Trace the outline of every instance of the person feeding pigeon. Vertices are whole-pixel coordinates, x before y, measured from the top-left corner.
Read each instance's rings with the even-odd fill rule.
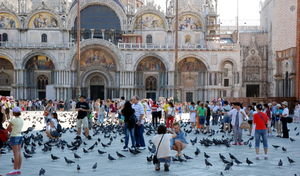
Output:
[[[89,105],[86,101],[84,96],[80,96],[80,100],[79,101],[76,105],[76,110],[78,111],[77,120],[77,138],[80,138],[81,132],[81,126],[84,130],[84,133],[86,137],[87,137],[90,141],[91,137],[89,134],[88,121],[88,116],[87,118],[88,113],[90,110]]]
[[[173,150],[177,151],[176,157],[181,157],[183,149],[185,149],[185,148],[188,143],[185,137],[185,133],[181,130],[180,125],[180,124],[176,122],[176,123],[173,124],[173,129],[176,135],[171,141],[171,145]]]
[[[14,156],[14,167],[12,171],[6,174],[7,175],[20,175],[21,173],[20,169],[21,167],[22,162],[21,151],[21,147],[23,138],[21,133],[24,123],[23,119],[19,116],[21,116],[21,109],[18,107],[14,107],[12,110],[14,118],[10,120],[9,125],[6,129],[10,132],[10,136],[9,143],[12,148]]]
[[[47,136],[51,139],[56,139],[60,137],[61,126],[60,126],[57,113],[52,113],[52,117],[47,124],[46,128],[46,132]]]
[[[269,119],[269,118],[266,113],[262,112],[263,106],[260,104],[259,103],[256,107],[257,114],[256,112],[253,117],[253,123],[255,126],[255,140],[256,158],[258,161],[259,157],[259,147],[261,139],[262,138],[263,145],[264,149],[264,159],[268,159],[267,155],[268,151],[267,132],[267,126]]]

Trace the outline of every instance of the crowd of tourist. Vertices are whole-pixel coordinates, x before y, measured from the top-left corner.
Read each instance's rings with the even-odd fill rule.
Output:
[[[124,127],[125,140],[124,151],[130,149],[139,150],[144,150],[146,146],[144,138],[144,127],[145,123],[152,124],[153,128],[157,130],[157,135],[152,139],[157,149],[157,153],[158,161],[155,166],[155,170],[160,170],[159,162],[165,162],[165,170],[168,171],[170,162],[170,150],[177,151],[176,157],[181,157],[182,151],[188,143],[185,138],[184,132],[180,130],[183,114],[188,114],[188,121],[191,125],[191,129],[198,133],[209,133],[212,126],[220,125],[220,130],[226,134],[233,134],[233,141],[232,145],[243,145],[242,132],[247,131],[248,135],[255,137],[256,158],[259,159],[259,145],[261,140],[263,142],[264,154],[264,159],[268,159],[268,144],[267,140],[268,136],[275,136],[283,138],[289,138],[288,122],[300,123],[300,102],[295,102],[294,111],[289,110],[288,102],[255,103],[247,105],[237,102],[229,102],[222,99],[214,100],[210,102],[189,102],[181,103],[173,102],[172,99],[166,99],[162,98],[158,101],[147,99],[141,99],[137,96],[133,96],[129,101],[122,97],[117,100],[99,100],[91,101],[82,96],[77,100],[64,101],[50,100],[15,100],[11,97],[4,97],[0,96],[0,149],[7,140],[13,149],[15,162],[13,171],[7,175],[19,174],[21,165],[20,146],[22,142],[21,130],[23,125],[23,121],[20,117],[22,111],[43,111],[46,135],[52,140],[58,139],[61,135],[61,128],[56,111],[77,111],[77,134],[76,139],[81,139],[81,129],[83,129],[84,136],[89,140],[93,137],[88,133],[92,123],[102,125],[108,122],[120,125]],[[10,125],[5,129],[2,124],[7,120]],[[129,148],[129,138],[131,141],[131,147]]]

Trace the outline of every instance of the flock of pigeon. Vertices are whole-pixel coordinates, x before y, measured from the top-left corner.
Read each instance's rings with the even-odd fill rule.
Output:
[[[153,156],[156,151],[155,147],[151,140],[156,132],[152,125],[146,123],[144,136],[147,143],[147,150],[142,150],[131,149],[128,151],[122,151],[124,144],[124,136],[122,127],[109,121],[103,125],[93,125],[90,133],[93,140],[87,140],[82,134],[82,138],[76,138],[76,113],[72,112],[59,112],[59,116],[60,122],[63,127],[62,137],[59,140],[51,141],[45,136],[43,127],[44,123],[42,112],[25,112],[22,116],[25,121],[26,127],[23,133],[24,137],[24,142],[22,147],[23,159],[22,173],[26,175],[52,176],[55,175],[92,175],[101,173],[103,175],[128,175],[137,174],[152,175],[156,174],[152,162]],[[269,138],[269,160],[255,160],[254,138],[246,135],[243,136],[244,142],[244,146],[231,146],[233,139],[231,134],[222,133],[216,125],[210,132],[204,134],[191,129],[190,123],[182,122],[181,124],[189,143],[182,157],[172,157],[172,161],[169,175],[197,175],[201,174],[210,175],[278,175],[283,172],[287,175],[300,175],[300,169],[297,163],[300,163],[299,131],[296,124],[292,124],[290,128],[290,140],[274,137]],[[9,171],[13,166],[13,156],[10,147],[7,146],[1,150],[0,161],[0,172]]]

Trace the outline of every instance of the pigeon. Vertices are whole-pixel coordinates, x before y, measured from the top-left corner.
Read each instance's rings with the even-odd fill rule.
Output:
[[[292,138],[291,139],[290,137],[290,141],[293,142],[296,140]]]
[[[115,160],[117,159],[113,158],[109,153],[108,155],[108,159],[111,160]]]
[[[204,157],[206,158],[210,158],[210,156],[205,153],[207,152],[204,152]]]
[[[254,163],[251,161],[247,158],[246,157],[246,162],[248,165],[248,166]]]
[[[83,152],[86,153],[88,153],[88,151],[84,148],[83,147]]]
[[[280,147],[281,146],[276,145],[271,145],[276,149]]]
[[[282,147],[282,151],[285,152],[288,150],[284,147]]]
[[[108,145],[101,143],[102,147],[104,148],[108,147]]]
[[[81,158],[78,154],[74,153],[74,158],[76,159],[80,159]]]
[[[32,155],[26,154],[28,153],[23,152],[23,154],[26,159],[31,158],[32,158]]]
[[[117,156],[121,158],[124,158],[125,156],[118,152],[116,152]]]
[[[232,165],[230,164],[226,164],[224,171],[226,171],[230,170],[230,169]]]
[[[223,155],[219,153],[219,156],[221,160],[222,160],[226,159],[224,155],[223,157]]]
[[[74,161],[70,160],[65,157],[64,158],[66,163],[69,164],[76,163]]]
[[[212,165],[206,158],[205,160],[205,164],[208,168],[208,166],[212,166]]]
[[[289,157],[286,158],[288,158],[288,162],[291,164],[295,163],[295,161]]]
[[[148,162],[152,162],[153,158],[152,154],[150,157],[146,157]]]
[[[197,156],[200,154],[200,150],[197,146],[195,153],[196,157]]]
[[[87,149],[89,150],[93,150],[95,146],[95,144],[93,145],[92,146]]]
[[[238,165],[243,163],[237,159],[234,159],[234,162]]]
[[[92,168],[94,171],[97,167],[97,161],[92,167]]]
[[[98,153],[101,154],[105,154],[106,152],[99,150],[98,149]]]
[[[77,164],[77,169],[78,173],[80,170],[80,166],[81,165]]]
[[[295,136],[299,136],[300,132],[299,132],[295,134],[297,135]]]
[[[283,166],[283,163],[281,159],[280,159],[278,163],[279,168],[280,167]]]
[[[232,160],[236,160],[237,159],[234,155],[233,156],[230,152],[229,155]]]
[[[184,158],[187,160],[193,159],[193,158],[187,155],[183,154]]]
[[[220,172],[220,176],[224,176],[223,172]]]
[[[55,156],[52,154],[51,153],[51,158],[52,160],[56,160],[61,159],[59,157]]]
[[[45,175],[45,171],[46,173],[45,169],[41,168],[39,172],[39,176]]]

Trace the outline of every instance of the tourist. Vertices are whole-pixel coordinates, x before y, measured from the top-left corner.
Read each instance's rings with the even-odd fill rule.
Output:
[[[277,128],[275,127],[276,117],[277,107],[277,103],[274,101],[273,100],[271,109],[272,115],[272,120],[271,125],[273,128]]]
[[[212,109],[212,117],[213,115],[212,125],[218,125],[220,115],[221,109],[221,104],[218,102],[214,102],[214,105]]]
[[[166,99],[163,105],[164,116],[165,124],[167,120],[167,113],[169,105],[168,100],[169,99]]]
[[[209,130],[211,115],[211,110],[208,105],[209,104],[205,104],[205,108],[207,109],[206,120],[206,131],[209,132],[210,128]]]
[[[135,148],[135,141],[134,130],[136,123],[135,111],[132,107],[132,104],[128,101],[126,101],[121,111],[122,115],[123,117],[124,115],[124,119],[125,129],[124,128],[125,136],[125,146],[123,148],[124,151],[127,151],[128,149],[129,137],[129,135],[132,143],[131,148]]]
[[[224,104],[222,112],[223,116],[223,130],[224,132],[228,131],[229,132],[231,131],[231,127],[230,122],[231,124],[231,118],[229,114],[227,114],[231,111],[231,107],[228,102],[229,101],[224,101]]]
[[[154,136],[152,140],[153,142],[156,147],[156,152],[158,161],[159,162],[155,164],[155,170],[158,171],[160,170],[160,163],[163,162],[164,162],[164,171],[169,171],[169,168],[171,160],[171,153],[170,142],[172,138],[176,137],[176,134],[173,132],[169,130],[168,131],[169,132],[173,134],[165,134],[167,133],[167,128],[163,125],[159,125],[157,131],[157,135]]]
[[[294,121],[295,123],[299,123],[300,121],[300,101],[296,101],[295,103],[294,116]]]
[[[287,125],[287,119],[289,115],[288,102],[284,101],[285,102],[282,102],[283,111],[281,116],[282,126],[282,130],[283,136],[281,137],[285,138],[289,138],[289,133]]]
[[[61,131],[61,125],[60,127],[57,113],[53,112],[55,113],[52,113],[52,118],[50,118],[47,124],[46,129],[46,135],[51,139],[57,139],[59,138],[61,134],[60,135]]]
[[[104,123],[105,111],[105,107],[102,100],[100,100],[99,103],[99,108],[97,112],[98,112],[97,116],[98,114],[98,119],[97,120],[99,124],[103,124]]]
[[[248,136],[251,136],[253,120],[254,112],[255,111],[253,107],[254,106],[249,105],[247,108],[246,113],[248,117],[248,124],[250,125],[249,132]]]
[[[203,132],[205,122],[207,115],[207,110],[204,106],[204,103],[200,103],[200,106],[197,107],[197,114],[199,121],[200,130]]]
[[[144,129],[144,110],[143,106],[139,101],[139,97],[137,96],[133,96],[132,99],[132,107],[135,111],[135,115],[137,122],[135,126],[135,135],[136,145],[137,149],[143,150],[146,149],[145,146],[144,135],[143,137]]]
[[[179,103],[178,103],[176,107],[179,118],[180,123],[182,120],[183,106],[182,108],[183,104]]]
[[[81,136],[81,128],[85,129],[84,130],[84,135],[90,140],[91,140],[91,136],[89,135],[88,116],[88,112],[90,112],[89,104],[86,101],[84,96],[80,96],[80,100],[79,101],[76,105],[76,110],[78,111],[77,120],[77,139],[81,139],[80,134]]]
[[[267,117],[269,118],[267,126],[268,130],[268,136],[271,136],[272,135],[271,122],[271,117],[272,119],[271,115],[271,111],[268,104],[265,104],[263,105],[264,109],[263,107],[263,112],[266,113]]]
[[[158,107],[157,110],[158,120],[158,124],[160,124],[162,116],[162,110],[161,103],[159,102],[157,102]]]
[[[47,104],[44,110],[44,115],[43,113],[45,120],[45,124],[47,124],[49,120],[49,118],[50,120],[53,112],[54,112],[54,108],[52,100],[49,100],[47,103]]]
[[[275,126],[277,134],[277,137],[281,137],[282,135],[282,123],[280,119],[283,111],[282,106],[279,104],[275,105],[277,106],[275,116],[276,116],[275,121]]]
[[[118,116],[119,122],[121,125],[121,127],[124,121],[124,117],[121,112],[124,106],[125,102],[125,98],[123,95],[120,99],[120,100],[117,105]]]
[[[7,140],[8,136],[7,131],[3,126],[3,124],[6,120],[5,114],[2,106],[0,102],[0,150],[3,147],[5,142],[7,142]]]
[[[168,103],[169,105],[167,109],[167,116],[166,121],[167,119],[166,123],[166,127],[168,128],[172,128],[173,126],[174,121],[175,117],[175,109],[174,105],[171,101]]]
[[[259,148],[261,140],[262,140],[263,145],[264,149],[264,158],[265,160],[268,159],[267,155],[268,151],[267,132],[267,126],[269,119],[269,118],[266,113],[262,112],[263,107],[261,106],[263,105],[259,104],[256,106],[256,110],[257,112],[258,113],[254,114],[253,121],[254,126],[255,124],[255,140],[256,158],[258,161],[259,157]]]
[[[234,141],[233,145],[243,145],[242,142],[242,133],[243,129],[240,128],[241,125],[243,121],[246,117],[245,111],[241,109],[241,104],[239,103],[233,103],[234,105],[234,109],[229,112],[229,113],[231,117],[231,122],[233,129],[234,137]]]
[[[159,123],[158,122],[158,107],[159,107],[156,102],[157,101],[153,101],[153,103],[151,107],[151,109],[152,113],[151,111],[152,117],[152,123],[153,127],[157,127]]]
[[[12,110],[14,118],[10,120],[9,125],[6,129],[10,132],[10,136],[9,143],[13,151],[14,159],[14,166],[12,171],[6,174],[7,175],[21,175],[21,171],[20,171],[22,163],[21,148],[22,143],[23,139],[21,132],[23,127],[24,122],[22,118],[20,117],[21,115],[21,109],[18,107],[14,107]]]
[[[188,143],[185,137],[185,133],[181,130],[180,125],[180,124],[176,122],[176,123],[173,124],[173,129],[176,135],[171,141],[171,145],[173,150],[177,151],[177,152],[176,156],[180,158],[182,156],[182,152],[186,147],[186,146]]]
[[[196,118],[196,113],[197,115],[196,110],[195,103],[194,102],[190,102],[192,103],[187,107],[189,107],[188,110],[189,110],[190,118],[191,127],[194,129],[195,128]]]

